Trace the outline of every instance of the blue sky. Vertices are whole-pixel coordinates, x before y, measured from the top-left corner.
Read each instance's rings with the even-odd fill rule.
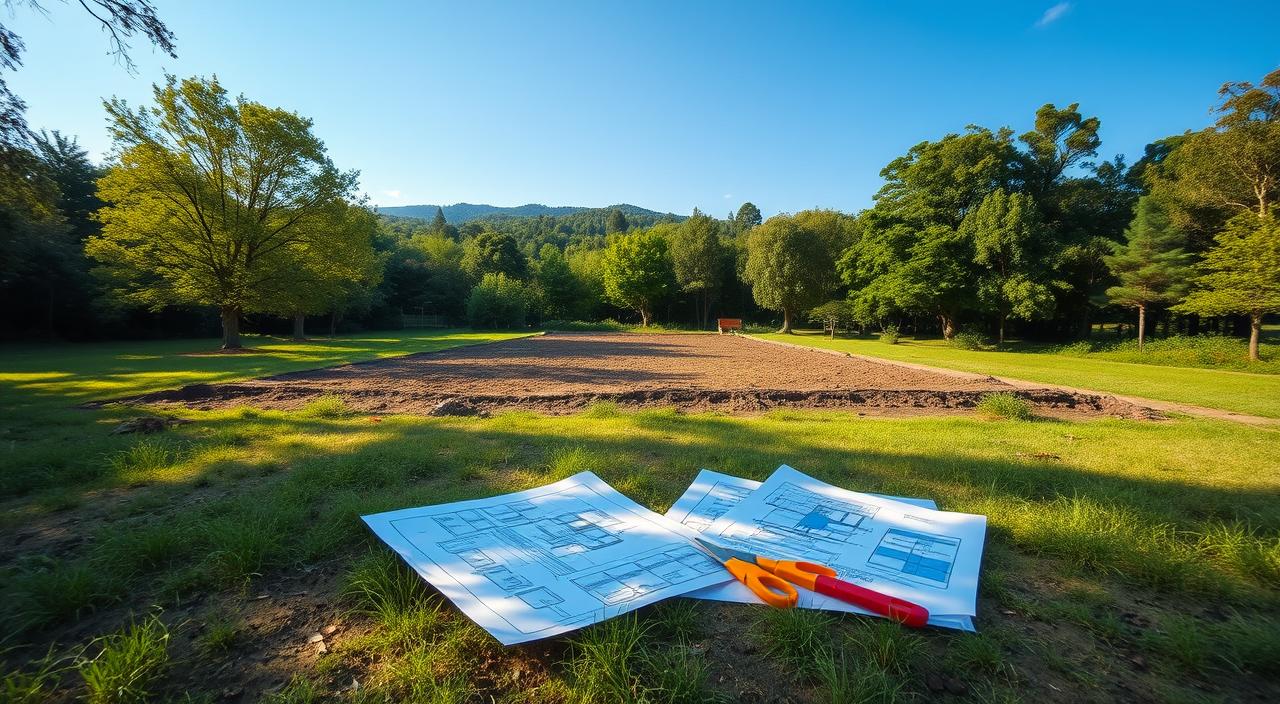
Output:
[[[101,98],[113,94],[138,103],[166,70],[182,76],[216,74],[233,93],[310,116],[339,166],[361,170],[363,190],[379,205],[468,202],[599,206],[621,202],[687,214],[695,205],[718,216],[750,199],[767,214],[819,206],[854,211],[871,205],[882,166],[912,145],[975,124],[1029,129],[1038,105],[1075,103],[1102,120],[1103,157],[1122,152],[1135,161],[1148,141],[1208,124],[1218,85],[1227,80],[1257,80],[1280,64],[1280,3],[1123,2],[793,3],[631,2],[419,3],[154,0],[161,15],[177,36],[177,61],[134,41],[138,73],[132,76],[108,57],[106,39],[77,6],[49,0],[47,18],[22,7],[4,21],[28,43],[24,67],[7,80],[28,103],[30,124],[76,135],[96,158],[109,149]]]

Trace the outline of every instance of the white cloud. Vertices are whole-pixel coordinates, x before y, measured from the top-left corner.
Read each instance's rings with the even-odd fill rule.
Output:
[[[1043,28],[1056,21],[1066,14],[1071,8],[1071,2],[1060,2],[1047,9],[1039,20],[1034,24],[1038,28]]]
[[[382,193],[388,197],[394,199],[399,199],[401,196],[401,190],[389,190]]]
[[[723,195],[723,198],[727,200],[732,198],[733,197],[732,194],[727,193]]]

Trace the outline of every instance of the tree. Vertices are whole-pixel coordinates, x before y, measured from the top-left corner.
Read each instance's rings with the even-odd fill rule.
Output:
[[[517,328],[525,326],[528,304],[528,291],[523,283],[502,273],[486,273],[473,289],[467,300],[467,313],[470,324],[475,327],[502,328]]]
[[[101,25],[108,37],[111,52],[118,61],[122,62],[130,73],[135,73],[135,67],[128,52],[130,48],[127,40],[139,33],[171,58],[176,58],[175,36],[159,18],[149,0],[80,0],[79,5]],[[7,146],[21,145],[29,134],[24,115],[25,103],[8,88],[4,79],[0,77],[0,145]],[[15,71],[22,63],[23,40],[16,34],[0,23],[0,70]],[[28,0],[28,4],[36,10],[42,10],[35,0]],[[5,2],[9,9],[20,3]]]
[[[1258,86],[1248,82],[1227,83],[1218,91],[1223,101],[1215,109],[1220,115],[1215,126],[1186,136],[1151,175],[1153,193],[1171,199],[1177,207],[1217,210],[1224,213],[1224,219],[1241,212],[1249,212],[1261,218],[1268,217],[1280,195],[1280,69],[1269,73]]]
[[[762,216],[760,211],[757,206],[750,202],[744,202],[740,207],[735,215],[732,219],[734,226],[735,232],[740,233],[745,232],[762,223]]]
[[[811,211],[794,215],[777,215],[750,231],[747,241],[747,258],[743,278],[751,284],[754,300],[763,307],[783,313],[783,324],[780,332],[790,334],[797,314],[821,302],[839,284],[835,263],[836,256],[851,242],[847,241],[848,230],[840,218],[849,218],[830,211]]]
[[[615,305],[635,311],[640,315],[642,327],[647,327],[652,320],[655,306],[670,295],[676,286],[666,238],[651,229],[615,237],[605,252],[601,263],[605,298]]]
[[[858,321],[858,316],[853,303],[847,300],[831,300],[810,310],[807,316],[810,321],[822,323],[830,332],[831,338],[835,338],[837,328],[842,325],[848,326]]]
[[[725,249],[720,240],[719,228],[715,220],[695,208],[693,214],[684,222],[678,225],[669,226],[669,246],[676,280],[682,290],[694,294],[697,310],[699,327],[706,330],[711,303],[717,295],[723,278],[721,275],[725,260]]]
[[[999,342],[1004,343],[1007,318],[1014,317],[1028,320],[1048,313],[1053,307],[1052,291],[1041,279],[1043,268],[1040,263],[1039,241],[1043,234],[1043,226],[1039,219],[1033,199],[1020,193],[1008,194],[1002,189],[997,189],[984,198],[978,207],[967,215],[960,228],[959,236],[972,241],[975,262],[981,269],[978,279],[977,295],[979,302],[997,314],[999,322]]]
[[[239,317],[244,310],[272,308],[271,294],[280,290],[278,282],[296,277],[299,248],[324,247],[334,206],[350,196],[357,183],[358,172],[338,170],[326,155],[323,143],[312,133],[310,119],[239,97],[232,101],[217,80],[168,78],[164,86],[154,86],[155,107],[132,109],[117,97],[105,103],[119,160],[99,182],[100,196],[107,204],[99,213],[104,230],[87,241],[86,252],[98,261],[122,298],[158,309],[173,304],[215,305],[221,312],[224,349],[240,348]]]
[[[372,244],[377,225],[375,216],[364,207],[335,200],[328,212],[307,225],[315,231],[307,233],[303,242],[287,251],[292,261],[285,274],[273,280],[273,289],[267,291],[258,303],[249,305],[246,310],[290,316],[294,319],[294,340],[305,340],[305,319],[308,314],[337,313],[369,287],[376,285],[381,279],[381,260],[376,256]]]
[[[563,253],[554,244],[546,244],[540,250],[534,280],[542,318],[546,320],[558,319],[562,320],[573,319],[580,306],[583,289]]]
[[[1251,213],[1244,213],[1233,218],[1215,239],[1216,245],[1208,251],[1198,267],[1201,272],[1195,288],[1175,310],[1206,315],[1244,314],[1249,316],[1251,324],[1249,359],[1256,362],[1259,358],[1259,340],[1263,314],[1280,312],[1280,225],[1274,215],[1259,217]]]
[[[1181,232],[1171,226],[1168,218],[1155,200],[1147,196],[1139,200],[1136,214],[1129,228],[1125,233],[1126,243],[1113,245],[1113,253],[1103,258],[1107,266],[1118,281],[1118,285],[1107,288],[1105,295],[1112,304],[1138,309],[1138,350],[1144,347],[1146,314],[1150,306],[1175,304],[1185,294],[1192,272],[1190,265],[1191,256],[1183,250],[1184,237]]]
[[[528,261],[515,239],[510,236],[491,231],[485,231],[464,241],[464,252],[461,262],[462,268],[476,280],[488,273],[501,273],[513,279],[523,280],[528,274]]]
[[[435,214],[431,223],[431,231],[438,233],[442,233],[447,229],[448,224],[444,215],[442,208],[438,206]]]
[[[628,228],[628,222],[624,213],[619,208],[614,208],[609,213],[606,221],[605,234],[621,233],[626,232]]]
[[[1096,155],[1101,142],[1097,134],[1101,123],[1096,117],[1084,118],[1078,109],[1078,103],[1073,103],[1062,110],[1050,103],[1042,106],[1036,112],[1035,129],[1018,137],[1028,147],[1024,164],[1023,181],[1032,193],[1042,199],[1047,199],[1053,186],[1069,168],[1086,158]]]

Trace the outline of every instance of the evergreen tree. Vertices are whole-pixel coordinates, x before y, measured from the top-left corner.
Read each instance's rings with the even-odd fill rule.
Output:
[[[1244,314],[1249,316],[1251,323],[1249,360],[1259,360],[1258,347],[1263,314],[1280,312],[1280,223],[1273,216],[1259,217],[1249,212],[1234,217],[1215,239],[1216,245],[1208,251],[1198,268],[1202,271],[1195,288],[1175,310],[1204,315]]]
[[[442,208],[438,206],[430,226],[432,231],[438,233],[444,232],[448,225],[443,212]]]
[[[1105,290],[1107,299],[1114,304],[1138,309],[1138,348],[1142,350],[1145,339],[1146,314],[1150,306],[1175,304],[1185,293],[1191,276],[1190,257],[1183,249],[1185,239],[1181,232],[1172,226],[1166,214],[1149,195],[1139,199],[1136,216],[1125,233],[1125,243],[1112,245],[1113,254],[1104,258],[1105,263],[1120,283]]]

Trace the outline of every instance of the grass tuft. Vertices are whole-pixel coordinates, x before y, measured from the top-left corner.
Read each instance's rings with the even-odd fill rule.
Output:
[[[997,419],[1030,420],[1033,416],[1032,407],[1027,401],[1010,392],[996,392],[984,395],[976,406],[976,410],[982,415],[990,418]]]
[[[145,481],[154,473],[168,466],[175,458],[176,454],[169,444],[164,441],[147,438],[126,449],[111,455],[108,459],[108,464],[113,475],[124,482]]]
[[[647,629],[633,613],[614,618],[586,629],[571,643],[572,659],[568,665],[575,682],[575,693],[579,701],[586,702],[612,701],[617,702],[632,702],[641,699],[643,694],[640,676],[641,641]]]
[[[356,611],[371,614],[385,624],[394,622],[426,601],[427,595],[422,578],[402,564],[395,554],[385,550],[375,550],[358,560],[348,572],[341,593]]]
[[[830,630],[835,621],[832,616],[824,612],[805,609],[765,609],[754,630],[761,640],[761,644],[768,655],[783,662],[789,670],[806,679],[815,675],[814,666],[819,655],[830,647],[831,634]]]
[[[92,704],[125,704],[145,701],[155,693],[155,688],[166,673],[170,663],[168,650],[169,632],[158,618],[150,616],[141,623],[136,623],[117,633],[100,638],[96,641],[100,648],[98,655],[91,660],[84,660],[77,667],[85,682],[87,693],[86,700]]]
[[[310,418],[335,419],[352,415],[353,411],[350,410],[341,396],[330,393],[321,396],[305,405],[296,412],[299,416]]]
[[[52,646],[44,657],[29,663],[25,669],[16,669],[5,673],[0,683],[0,701],[10,704],[40,704],[55,699],[54,695],[68,667],[66,659],[57,657]]]

